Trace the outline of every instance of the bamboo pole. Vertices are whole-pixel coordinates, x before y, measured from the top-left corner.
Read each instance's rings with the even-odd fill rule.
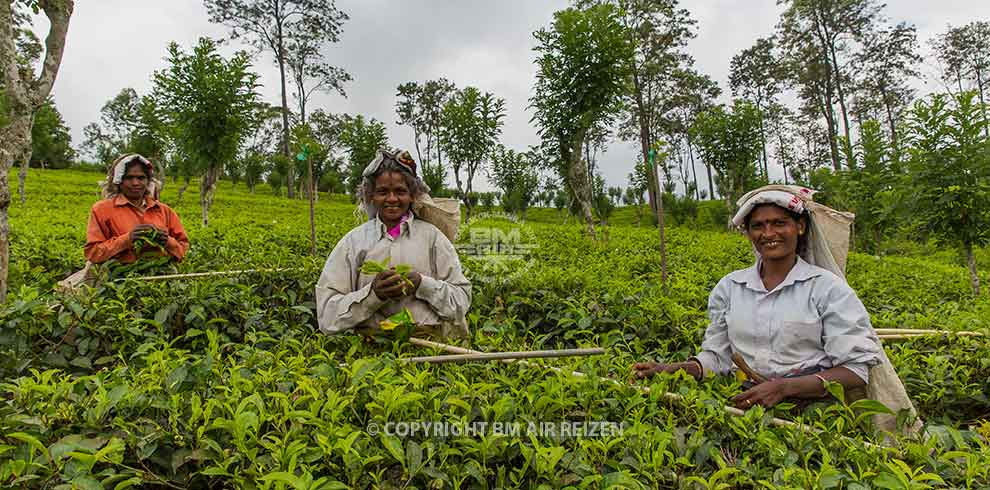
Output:
[[[585,349],[543,350],[537,351],[526,351],[504,352],[469,354],[458,354],[438,356],[431,356],[407,358],[401,360],[408,363],[440,363],[466,361],[483,361],[513,359],[538,358],[554,358],[576,356],[586,356],[604,354],[606,349],[600,348],[588,348]]]
[[[877,328],[875,330],[878,335],[946,335],[969,336],[984,336],[984,334],[980,332],[970,331],[955,331],[945,330],[923,329],[910,329],[906,328],[902,329],[892,328]]]
[[[302,270],[297,268],[279,268],[277,269],[253,269],[243,270],[223,271],[203,272],[197,273],[175,274],[155,276],[136,277],[124,278],[126,279],[144,281],[153,281],[175,279],[197,278],[204,277],[223,276],[253,273],[281,272]]]
[[[885,340],[900,340],[909,339],[930,338],[947,337],[947,335],[941,334],[917,334],[913,335],[901,334],[890,334],[888,335],[877,335],[878,339]]]
[[[418,338],[410,338],[410,343],[423,347],[433,348],[456,354],[482,354],[482,352]],[[806,425],[770,416],[769,423],[774,426],[790,428],[815,436],[821,435],[824,431]],[[534,364],[524,360],[502,359],[501,362],[510,363],[514,362],[526,366],[538,366],[562,373],[567,373],[567,371],[558,367]],[[746,411],[730,406],[723,406],[722,410],[727,414],[738,417],[744,415]],[[683,396],[669,392],[660,392],[663,398],[673,402],[683,402]],[[602,377],[598,377],[598,380],[620,386],[628,386],[614,379]],[[651,390],[649,386],[635,385],[630,385],[645,394],[650,394]],[[865,445],[875,449],[883,449],[879,445],[866,441],[859,440]],[[576,377],[589,377],[585,373],[578,371],[570,371],[570,374]],[[854,440],[846,436],[841,436],[847,439]]]

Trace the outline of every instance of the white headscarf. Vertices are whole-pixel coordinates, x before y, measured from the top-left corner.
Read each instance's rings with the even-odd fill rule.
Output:
[[[807,217],[808,224],[807,235],[807,247],[801,254],[802,260],[832,272],[843,278],[848,250],[851,227],[855,214],[837,211],[813,201],[813,197],[816,191],[805,187],[790,185],[769,185],[751,191],[740,198],[737,202],[739,209],[731,220],[732,224],[739,228],[743,226],[746,218],[756,206],[763,204],[773,204]],[[754,247],[754,252],[759,259],[759,254]]]
[[[103,198],[108,199],[114,197],[120,193],[120,187],[127,165],[131,162],[136,160],[143,164],[147,171],[149,177],[146,189],[146,194],[157,200],[159,197],[161,189],[161,182],[155,176],[155,172],[153,164],[144,157],[138,154],[126,154],[115,160],[108,170],[107,179],[101,185]]]

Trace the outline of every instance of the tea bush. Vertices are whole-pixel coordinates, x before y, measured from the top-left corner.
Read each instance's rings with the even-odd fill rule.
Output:
[[[978,338],[931,338],[887,345],[887,351],[929,427],[929,436],[885,449],[862,422],[876,406],[838,404],[798,414],[784,406],[767,413],[757,407],[736,419],[719,408],[741,388],[736,380],[654,379],[648,396],[627,384],[630,363],[648,358],[682,360],[697,348],[703,333],[708,292],[723,275],[753,261],[749,245],[740,235],[675,227],[667,231],[670,275],[667,293],[661,288],[655,228],[612,225],[607,241],[591,242],[577,225],[489,216],[462,228],[459,250],[473,288],[471,347],[483,351],[608,346],[608,356],[537,361],[531,368],[516,364],[407,364],[401,358],[431,353],[398,340],[322,336],[316,329],[313,288],[332,245],[359,221],[348,199],[321,195],[317,211],[318,258],[309,255],[307,203],[221,184],[208,228],[199,227],[195,195],[176,202],[177,185],[169,182],[162,197],[182,215],[194,246],[178,271],[264,269],[268,272],[169,282],[120,280],[71,298],[54,294],[51,285],[82,265],[85,224],[99,174],[74,171],[33,171],[28,178],[29,205],[12,207],[12,292],[0,322],[0,485],[10,488],[244,488],[271,489],[404,488],[990,488],[990,403],[987,399],[990,362],[986,341]],[[879,326],[985,330],[990,303],[970,295],[965,270],[949,262],[915,257],[851,255],[848,276]],[[444,422],[466,427],[473,423],[614,422],[623,430],[603,437],[565,437],[531,433],[482,433],[400,437],[381,431],[386,424],[405,421]],[[479,238],[515,236],[528,252],[503,262],[470,253]],[[822,430],[818,436],[769,424],[771,415],[793,419]],[[589,373],[581,378],[549,370],[549,366]],[[675,391],[684,401],[672,404],[659,393]]]

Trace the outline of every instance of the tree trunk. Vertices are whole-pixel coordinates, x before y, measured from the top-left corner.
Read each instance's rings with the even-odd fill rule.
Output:
[[[973,249],[972,243],[967,242],[963,244],[967,262],[967,267],[970,274],[970,280],[972,289],[975,296],[980,296],[980,283],[978,275],[975,257]]]
[[[572,147],[566,150],[569,154],[566,159],[569,163],[568,175],[573,197],[577,200],[587,227],[587,231],[592,238],[596,239],[594,220],[591,203],[591,190],[588,184],[587,166],[582,160],[582,145],[584,141],[584,134],[573,135]]]
[[[770,181],[768,171],[768,161],[766,147],[766,135],[764,123],[764,114],[762,108],[758,107],[759,123],[759,128],[761,143],[762,158],[764,177],[768,184]]]
[[[979,67],[975,67],[975,71],[977,79],[977,91],[981,105],[981,109],[984,122],[984,133],[986,138],[990,138],[990,120],[987,119],[986,104],[984,96],[984,89],[985,89],[981,71]]]
[[[634,75],[633,78],[635,99],[637,114],[637,118],[639,123],[640,143],[643,161],[644,165],[649,165],[649,152],[651,141],[648,117],[642,95],[642,91],[638,76]],[[656,203],[659,187],[657,182],[653,173],[648,171],[647,174],[647,184],[648,200],[651,212],[656,213],[657,209]]]
[[[885,89],[881,89],[890,135],[890,144],[892,152],[892,160],[899,161],[900,157],[900,150],[898,137],[896,127],[896,123],[893,114],[893,109]]]
[[[663,209],[662,194],[658,198],[658,222],[660,246],[661,266],[661,277],[662,289],[665,295],[668,291],[667,284],[667,262],[665,236],[665,221]],[[657,173],[656,177],[658,181],[660,180],[659,169],[659,165],[655,165],[652,171]]]
[[[695,185],[695,200],[700,200],[700,192],[697,178],[696,165],[695,159],[693,157],[692,143],[691,142],[689,134],[686,138],[687,148],[692,172],[694,187]]]
[[[26,179],[31,156],[32,156],[32,151],[29,145],[22,153],[20,157],[20,168],[18,174],[18,191],[21,204],[26,204]],[[31,124],[33,127],[33,120]]]
[[[189,176],[185,176],[184,179],[184,184],[179,188],[177,197],[177,201],[181,201],[182,198],[185,192],[190,184],[191,179]]]
[[[311,246],[310,254],[315,255],[317,254],[315,227],[315,201],[316,187],[313,175],[313,164],[311,159],[307,157],[308,169],[308,190],[307,194],[309,195],[309,214]]]
[[[31,151],[31,126],[33,115],[49,96],[61,63],[69,21],[74,8],[73,0],[49,1],[37,2],[36,8],[43,10],[49,22],[49,30],[45,40],[45,55],[38,78],[23,79],[15,61],[16,53],[14,39],[12,1],[0,1],[0,73],[0,82],[4,87],[6,101],[6,124],[0,128],[0,303],[5,303],[8,289],[9,249],[9,207],[10,203],[9,172],[18,156]]]
[[[466,169],[467,177],[465,185],[465,190],[463,200],[465,204],[466,216],[465,222],[468,223],[470,222],[472,207],[471,198],[471,194],[473,190],[472,185],[475,170],[478,164],[471,164],[469,163]]]
[[[275,53],[280,74],[281,92],[282,116],[283,129],[282,134],[282,153],[288,162],[286,176],[288,198],[294,198],[294,165],[290,158],[289,143],[290,139],[289,120],[288,116],[289,114],[287,95],[283,40],[281,30],[281,26],[279,26],[278,35],[278,45]]]
[[[13,164],[5,149],[0,148],[0,304],[5,304],[8,287],[9,235],[9,215],[10,195],[8,183],[8,169]]]
[[[844,126],[843,126],[845,138],[843,150],[847,161],[847,165],[850,169],[854,168],[854,160],[851,139],[851,134],[848,113],[846,106],[843,87],[842,88],[841,74],[838,63],[834,43],[829,45],[829,49],[832,67],[835,79],[835,85]]]
[[[785,154],[783,149],[784,145],[783,134],[778,131],[779,143],[781,150],[780,159],[783,170],[784,178],[784,184],[787,185],[789,184],[788,179],[788,163],[786,160]]]
[[[837,141],[837,130],[835,116],[831,106],[827,101],[831,99],[831,90],[826,88],[825,98],[822,102],[820,107],[827,122],[828,134],[828,139],[833,168],[837,172],[841,170]]]
[[[208,217],[209,209],[212,203],[217,181],[219,174],[219,168],[212,164],[201,180],[200,191],[200,200],[202,215],[202,227],[208,227]]]
[[[716,198],[714,190],[712,173],[711,166],[707,161],[705,164],[707,175],[709,190],[709,200],[713,200]]]
[[[11,120],[7,127],[0,128],[0,304],[5,303],[8,287],[9,243],[9,207],[11,203],[11,195],[8,180],[9,171],[13,166],[17,157],[30,149],[31,141],[31,116],[22,116]]]

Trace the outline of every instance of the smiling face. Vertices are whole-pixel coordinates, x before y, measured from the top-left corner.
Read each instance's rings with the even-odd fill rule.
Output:
[[[142,198],[147,190],[148,180],[148,176],[143,165],[139,163],[129,164],[122,178],[120,186],[121,192],[128,200],[135,201]]]
[[[770,204],[757,206],[750,214],[746,232],[749,239],[764,260],[780,260],[793,259],[797,252],[798,238],[805,232],[805,223],[803,219],[797,220],[786,210],[778,206]]]
[[[403,175],[398,172],[387,171],[378,176],[375,181],[374,191],[371,198],[372,202],[379,210],[379,217],[388,227],[393,227],[409,209],[413,199],[412,193]]]

